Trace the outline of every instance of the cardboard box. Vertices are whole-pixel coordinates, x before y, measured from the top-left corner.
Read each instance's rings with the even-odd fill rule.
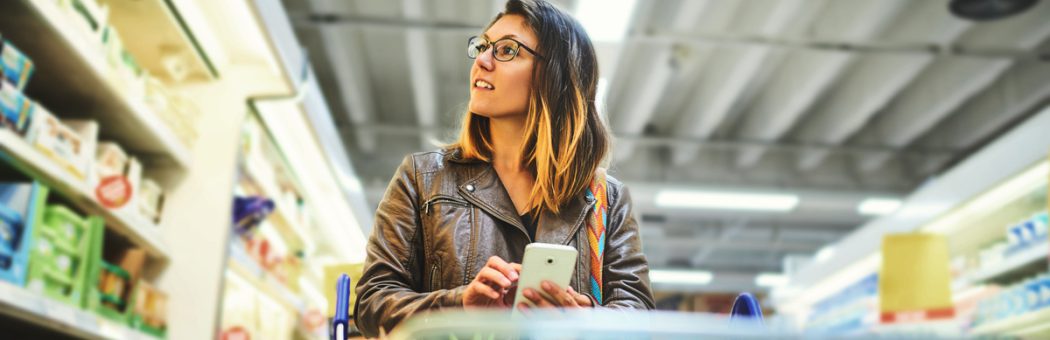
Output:
[[[0,79],[0,127],[8,127],[20,134],[25,134],[33,118],[37,105],[20,91],[12,84],[5,79]]]
[[[16,89],[20,91],[24,90],[35,68],[32,60],[20,51],[9,41],[0,37],[0,70],[2,70],[2,77],[11,83]]]

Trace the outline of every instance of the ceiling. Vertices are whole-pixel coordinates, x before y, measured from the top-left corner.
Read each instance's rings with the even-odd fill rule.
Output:
[[[866,197],[902,197],[1050,102],[1050,1],[1042,1],[1026,13],[1000,21],[978,23],[956,19],[947,12],[947,1],[867,0],[845,1],[815,0],[639,0],[624,41],[595,43],[607,87],[603,111],[617,137],[611,172],[630,186],[642,227],[645,250],[654,268],[698,268],[715,272],[715,286],[738,287],[760,272],[780,272],[787,254],[809,255],[869,220],[854,209]],[[468,98],[470,61],[463,52],[466,38],[479,32],[502,7],[504,1],[390,1],[284,0],[300,39],[305,45],[344,142],[374,208],[404,154],[432,149],[455,136]],[[802,203],[788,214],[658,208],[653,202],[657,191],[673,187],[796,193]],[[571,11],[576,1],[557,1]]]

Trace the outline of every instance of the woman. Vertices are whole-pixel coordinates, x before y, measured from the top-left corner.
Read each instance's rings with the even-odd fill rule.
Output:
[[[522,293],[540,307],[578,308],[585,307],[654,309],[648,276],[648,264],[641,250],[640,237],[628,194],[621,183],[599,171],[599,164],[607,154],[610,135],[596,111],[597,60],[589,38],[576,20],[543,0],[511,0],[480,37],[469,40],[468,55],[476,60],[471,68],[469,109],[458,142],[439,151],[412,154],[403,161],[378,208],[362,279],[358,282],[355,322],[366,336],[377,336],[382,328],[388,331],[409,315],[429,309],[450,308],[510,307],[524,249],[530,241],[577,246],[580,256],[569,288],[545,282],[543,289],[553,298],[548,300],[529,288]],[[596,200],[587,191],[595,178],[608,180],[604,252],[598,270],[593,272],[587,218]],[[592,274],[599,278],[591,283]]]

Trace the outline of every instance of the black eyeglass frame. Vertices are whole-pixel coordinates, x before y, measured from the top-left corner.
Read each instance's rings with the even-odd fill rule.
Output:
[[[483,40],[487,43],[485,49],[490,50],[494,58],[492,59],[503,62],[508,62],[516,58],[519,53],[517,49],[515,49],[515,53],[510,59],[504,60],[499,59],[496,55],[495,49],[491,48],[502,41],[507,40],[511,41],[517,44],[518,48],[522,48],[540,59],[545,59],[545,57],[521,42],[509,37],[502,38],[495,41],[489,41],[485,37],[479,36],[473,36],[468,39],[468,48],[472,46],[471,42],[477,39]],[[474,60],[476,57],[471,57],[469,51],[468,52],[467,57]],[[483,49],[478,55],[485,52]]]

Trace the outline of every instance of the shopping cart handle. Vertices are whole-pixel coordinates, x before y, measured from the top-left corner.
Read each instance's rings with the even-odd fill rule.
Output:
[[[731,320],[741,319],[745,319],[753,321],[761,321],[763,318],[761,308],[756,298],[749,293],[741,293],[736,299],[731,310]]]
[[[337,281],[336,288],[337,293],[336,302],[336,309],[334,317],[331,324],[331,340],[343,340],[348,338],[349,332],[349,305],[348,307],[351,289],[349,276],[343,273]]]

